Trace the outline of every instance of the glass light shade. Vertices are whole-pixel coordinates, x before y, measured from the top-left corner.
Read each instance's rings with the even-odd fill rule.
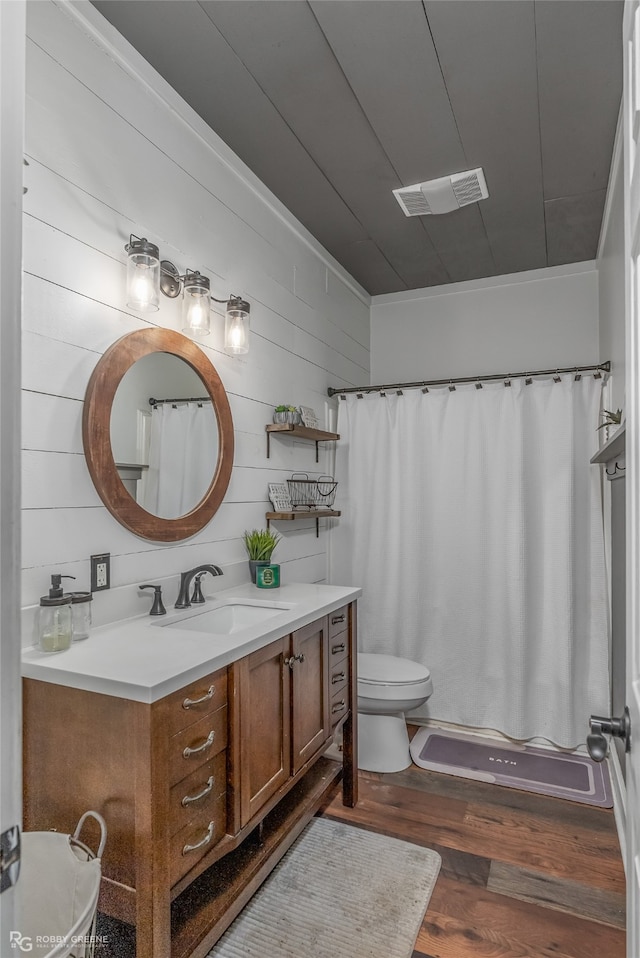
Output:
[[[182,314],[182,326],[183,332],[192,337],[201,337],[210,334],[210,284],[209,279],[197,273],[188,273],[184,280]]]
[[[129,243],[125,248],[128,254],[127,267],[127,305],[131,308],[145,312],[152,312],[159,310],[160,278],[159,248],[144,238],[140,239],[132,236]]]
[[[238,297],[230,300],[227,305],[225,320],[225,336],[224,347],[226,352],[230,354],[240,354],[247,353],[249,348],[249,336],[250,320],[249,315],[250,305]]]

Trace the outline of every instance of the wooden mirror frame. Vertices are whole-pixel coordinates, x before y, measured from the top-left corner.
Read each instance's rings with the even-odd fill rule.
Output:
[[[120,338],[104,354],[97,364],[88,383],[84,401],[82,430],[85,458],[94,484],[104,504],[118,521],[133,533],[143,538],[163,542],[177,541],[191,537],[207,525],[221,504],[230,480],[234,453],[234,433],[231,412],[225,389],[214,367],[201,349],[192,341],[181,334],[168,329],[156,327],[134,331]],[[156,352],[168,353],[186,362],[199,376],[211,399],[218,426],[219,454],[215,474],[203,499],[186,515],[173,519],[157,517],[143,509],[127,491],[117,470],[112,450],[110,428],[111,412],[116,391],[123,377],[138,359]]]

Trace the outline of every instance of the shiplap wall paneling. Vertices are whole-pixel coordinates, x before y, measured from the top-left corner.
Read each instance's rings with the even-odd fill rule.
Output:
[[[29,5],[26,151],[31,163],[30,191],[25,197],[25,270],[23,462],[24,476],[23,547],[23,604],[30,607],[45,590],[51,571],[77,575],[77,588],[88,587],[89,556],[96,551],[112,552],[112,590],[95,596],[94,609],[100,622],[147,609],[135,586],[144,579],[162,580],[170,603],[179,572],[201,562],[216,562],[225,568],[225,580],[205,584],[211,592],[248,576],[242,531],[265,523],[268,481],[282,481],[295,470],[317,475],[332,470],[333,450],[323,447],[317,464],[313,444],[276,442],[267,461],[264,427],[277,402],[305,403],[327,417],[326,386],[365,382],[369,372],[369,300],[363,292],[180,99],[89,5],[52,2]],[[196,536],[181,543],[162,545],[140,539],[121,527],[101,503],[86,471],[81,440],[82,399],[93,368],[107,347],[122,335],[149,324],[180,330],[180,303],[163,299],[159,313],[144,317],[127,309],[125,301],[125,246],[130,232],[148,236],[179,269],[196,268],[211,277],[213,296],[244,295],[251,303],[251,348],[246,357],[228,357],[223,350],[223,306],[214,307],[211,336],[200,345],[217,369],[228,393],[237,437],[234,468],[227,496],[212,522]],[[279,526],[285,537],[277,550],[285,581],[322,581],[326,578],[328,522],[317,539],[313,521]]]

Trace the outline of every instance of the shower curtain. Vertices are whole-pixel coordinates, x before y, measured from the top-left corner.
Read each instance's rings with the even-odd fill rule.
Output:
[[[342,517],[334,533],[332,581],[360,585],[359,638],[360,650],[395,654],[428,665],[434,682],[434,695],[416,715],[468,727],[494,729],[520,741],[538,736],[565,748],[584,743],[590,713],[609,714],[607,597],[599,468],[588,463],[596,448],[602,381],[589,374],[576,381],[572,375],[555,380],[537,379],[482,384],[391,394],[348,395],[339,402],[336,473]]]
[[[176,518],[190,512],[203,498],[213,479],[218,457],[218,438],[217,423],[211,403],[191,403],[177,404],[165,403],[155,406],[152,413],[149,452],[149,466],[143,506],[149,513],[165,518]]]

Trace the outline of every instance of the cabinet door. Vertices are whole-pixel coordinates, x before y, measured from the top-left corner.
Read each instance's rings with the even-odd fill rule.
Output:
[[[325,617],[298,630],[292,634],[292,650],[295,661],[292,670],[292,758],[294,775],[324,745],[329,735],[328,648],[328,618]]]
[[[251,654],[239,662],[240,739],[242,744],[240,762],[241,824],[245,825],[289,778],[291,773],[290,710],[290,669],[285,663],[289,650],[290,636],[286,636]]]

